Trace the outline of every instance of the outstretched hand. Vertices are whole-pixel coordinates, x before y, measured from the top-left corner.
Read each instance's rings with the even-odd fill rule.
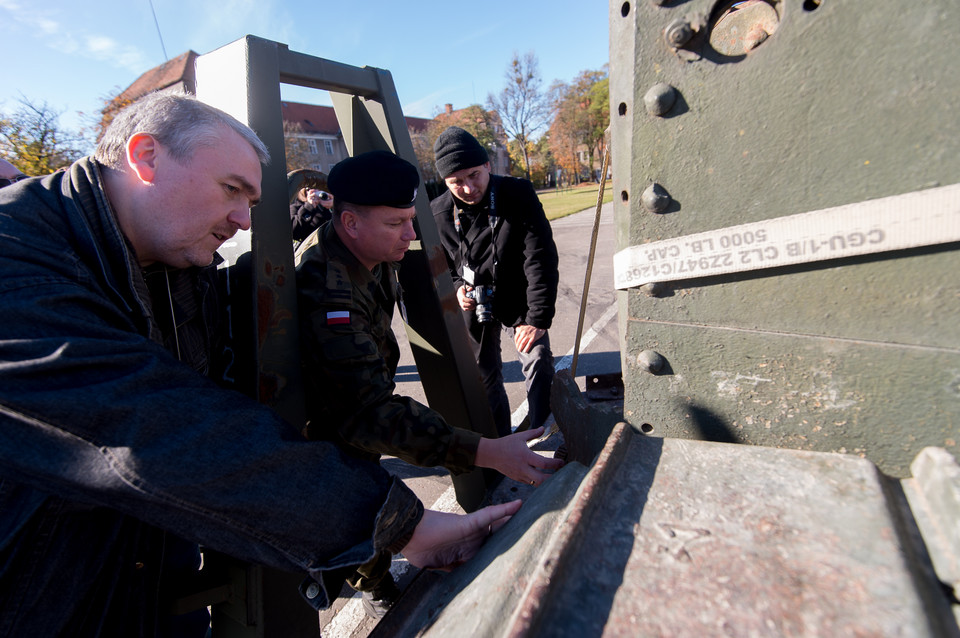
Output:
[[[448,571],[474,557],[486,538],[505,524],[520,508],[522,502],[517,500],[508,503],[490,506],[469,514],[461,515],[429,510],[425,510],[422,518],[409,542],[401,551],[409,563],[417,567]]]
[[[536,486],[543,482],[549,475],[541,470],[556,470],[563,466],[563,460],[544,457],[529,449],[527,442],[537,438],[543,434],[545,428],[541,427],[535,429],[516,433],[496,439],[482,438],[478,447],[475,465],[494,469],[517,481]]]

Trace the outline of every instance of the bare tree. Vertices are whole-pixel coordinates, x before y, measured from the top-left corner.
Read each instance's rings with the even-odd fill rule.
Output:
[[[593,71],[582,71],[571,84],[557,82],[550,88],[550,99],[553,109],[553,118],[549,132],[552,148],[558,160],[573,182],[578,183],[582,165],[579,158],[581,150],[588,156],[587,167],[593,172],[595,155],[602,155],[604,148],[604,133],[609,124],[609,81],[605,70]]]
[[[528,179],[531,177],[529,153],[535,134],[549,122],[550,111],[547,99],[540,91],[541,81],[538,68],[538,62],[532,51],[521,57],[516,51],[505,75],[506,86],[498,95],[488,94],[488,107],[498,112],[506,132],[517,144],[522,152],[525,173]]]
[[[60,113],[54,110],[45,102],[37,105],[25,98],[21,98],[19,109],[11,114],[0,113],[0,155],[12,163],[26,175],[36,176],[48,174],[69,165],[83,154],[78,148],[83,142],[79,135],[61,128],[58,121]]]
[[[571,85],[557,81],[551,88],[550,93],[552,102],[554,106],[554,115],[547,135],[550,148],[560,168],[562,168],[568,183],[573,184],[579,183],[579,176],[581,172],[581,166],[577,152],[578,147],[581,143],[581,136],[579,110],[576,99],[569,99],[572,91]]]
[[[428,193],[432,194],[429,184],[436,184],[440,179],[437,173],[434,162],[433,141],[429,134],[429,128],[422,130],[416,130],[412,127],[408,127],[408,129],[423,181],[428,187]]]
[[[314,157],[310,154],[307,139],[304,134],[302,127],[298,122],[290,122],[284,121],[283,125],[284,145],[286,167],[288,172],[299,169],[310,168],[313,162]]]
[[[95,143],[99,143],[115,117],[125,108],[134,102],[135,98],[124,94],[121,89],[116,86],[112,92],[100,98],[104,106],[101,110],[91,115],[82,114],[87,123],[85,127],[88,134],[92,131]]]

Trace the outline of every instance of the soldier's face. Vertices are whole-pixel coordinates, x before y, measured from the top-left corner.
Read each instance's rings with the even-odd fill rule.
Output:
[[[384,206],[372,207],[363,214],[357,215],[357,233],[356,250],[358,259],[371,270],[376,264],[383,262],[400,261],[409,248],[412,241],[416,239],[413,223],[416,213],[415,207],[401,209]]]
[[[448,188],[458,200],[470,205],[479,203],[483,198],[489,185],[490,173],[490,165],[488,161],[483,165],[465,169],[453,173],[444,180]]]

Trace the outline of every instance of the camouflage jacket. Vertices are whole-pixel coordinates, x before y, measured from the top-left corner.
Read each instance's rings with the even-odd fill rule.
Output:
[[[337,236],[332,222],[318,230],[317,244],[304,253],[296,270],[308,422],[306,433],[309,438],[331,440],[362,456],[378,459],[381,454],[389,454],[419,466],[443,466],[455,473],[472,470],[481,434],[451,426],[435,411],[410,398],[395,394],[394,378],[399,360],[399,347],[391,326],[394,305],[400,294],[394,271],[398,264],[379,264],[372,273],[358,261]]]

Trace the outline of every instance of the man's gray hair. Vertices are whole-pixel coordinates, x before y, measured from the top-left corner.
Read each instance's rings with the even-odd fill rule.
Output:
[[[98,145],[94,154],[94,159],[111,168],[120,169],[126,164],[126,145],[129,139],[138,132],[152,135],[180,164],[189,161],[198,147],[215,145],[220,139],[223,127],[228,127],[245,139],[255,151],[262,164],[268,164],[270,157],[267,148],[254,131],[228,114],[185,94],[156,92],[148,94],[122,110],[112,121]]]

